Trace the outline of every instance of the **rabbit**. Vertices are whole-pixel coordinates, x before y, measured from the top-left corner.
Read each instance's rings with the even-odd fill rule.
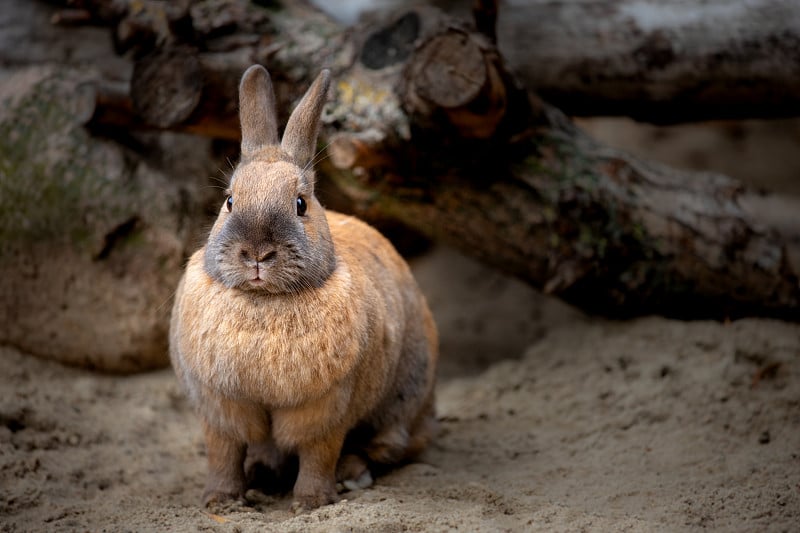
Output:
[[[437,330],[431,312],[404,259],[378,231],[356,218],[324,209],[314,194],[315,179],[312,167],[322,111],[330,83],[330,71],[322,70],[289,118],[281,142],[278,136],[274,93],[267,70],[255,64],[244,72],[239,87],[242,156],[230,179],[229,189],[204,247],[191,255],[177,289],[170,325],[170,356],[176,375],[202,421],[209,470],[203,496],[204,505],[243,498],[246,487],[245,458],[258,454],[276,470],[287,457],[297,457],[299,469],[293,488],[293,508],[311,509],[338,501],[337,482],[348,488],[369,486],[373,467],[390,466],[415,458],[435,434],[434,389],[438,349]]]

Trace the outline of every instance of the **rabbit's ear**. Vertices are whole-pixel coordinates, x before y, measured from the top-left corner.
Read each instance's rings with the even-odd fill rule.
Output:
[[[323,106],[325,104],[330,83],[330,72],[327,68],[320,73],[288,120],[281,145],[284,150],[291,155],[299,166],[303,167],[309,163],[316,153],[316,145],[320,124],[320,118]]]
[[[276,115],[275,97],[269,74],[265,68],[256,64],[248,68],[243,75],[239,87],[240,120],[242,137],[241,146],[242,155],[247,156],[266,146],[279,144]]]

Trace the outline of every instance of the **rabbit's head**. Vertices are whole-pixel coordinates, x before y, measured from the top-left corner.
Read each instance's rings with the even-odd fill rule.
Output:
[[[337,266],[324,209],[314,195],[314,177],[313,164],[322,108],[325,102],[330,81],[329,70],[322,71],[289,118],[282,141],[278,140],[274,94],[268,72],[262,67],[254,64],[244,73],[239,87],[241,132],[241,160],[232,176],[227,195],[211,232],[205,249],[204,268],[210,276],[229,288],[276,293],[290,293],[321,286]]]

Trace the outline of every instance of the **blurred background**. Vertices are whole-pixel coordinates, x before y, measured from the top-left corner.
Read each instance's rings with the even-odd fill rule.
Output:
[[[790,531],[799,522],[800,356],[800,4],[795,0],[439,0],[431,2],[242,0],[0,0],[0,530],[340,531],[660,530]],[[257,61],[271,71],[282,122],[321,67],[331,68],[334,81],[323,121],[317,165],[318,193],[326,206],[360,215],[389,236],[408,261],[435,315],[442,341],[436,404],[442,431],[421,462],[380,477],[374,488],[345,495],[350,502],[295,517],[287,494],[248,493],[248,504],[215,515],[197,510],[206,469],[198,423],[168,367],[167,333],[174,291],[188,256],[203,245],[239,156],[237,85],[244,68]]]

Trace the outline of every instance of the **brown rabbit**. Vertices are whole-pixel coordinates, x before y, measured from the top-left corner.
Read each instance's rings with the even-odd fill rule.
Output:
[[[245,490],[245,455],[258,454],[277,469],[284,457],[297,455],[300,469],[294,486],[294,505],[311,509],[337,501],[336,480],[348,487],[371,484],[369,464],[394,464],[413,457],[427,445],[435,425],[433,395],[437,354],[437,333],[431,313],[404,260],[380,233],[355,218],[324,210],[314,195],[312,161],[330,77],[327,69],[319,75],[289,119],[282,142],[278,141],[274,95],[267,70],[255,64],[245,72],[240,83],[241,160],[232,176],[228,194],[204,247],[191,256],[177,291],[170,329],[170,355],[177,375],[201,417],[206,440],[209,468],[203,503],[241,498]]]

